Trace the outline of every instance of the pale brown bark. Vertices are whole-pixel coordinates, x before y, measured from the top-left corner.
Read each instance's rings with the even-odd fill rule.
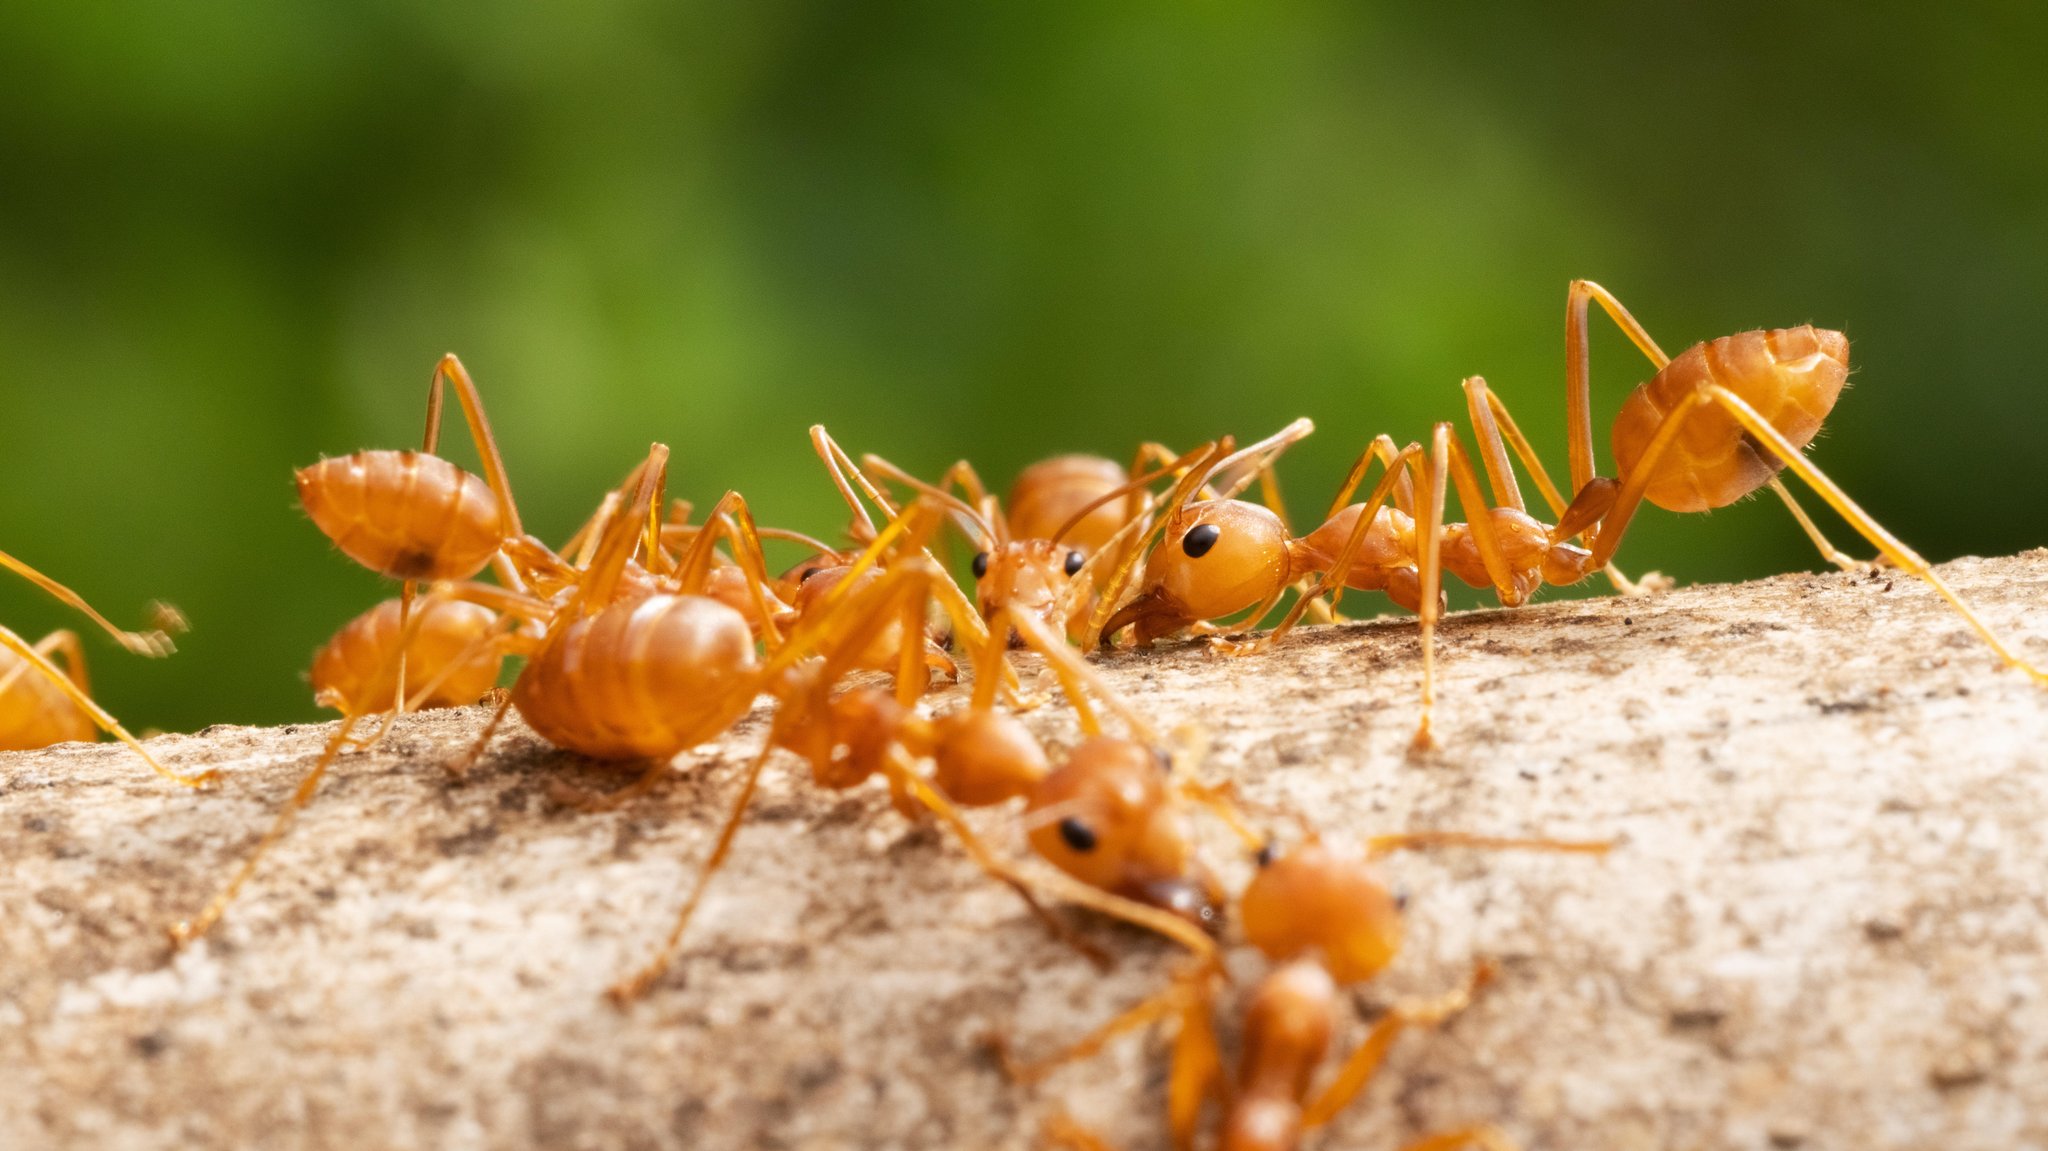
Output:
[[[758,715],[723,746],[680,760],[674,784],[616,814],[572,812],[548,800],[554,781],[610,787],[618,774],[548,750],[517,724],[471,779],[454,783],[436,765],[482,722],[470,708],[407,719],[377,753],[348,758],[213,938],[172,959],[162,929],[201,904],[309,763],[328,727],[222,728],[150,742],[173,767],[220,766],[228,777],[218,794],[178,794],[112,744],[0,757],[0,1144],[9,1147],[1027,1147],[1057,1105],[1127,1149],[1163,1147],[1160,1050],[1138,1039],[1029,1091],[1005,1082],[981,1042],[1004,1028],[1029,1052],[1055,1046],[1157,986],[1172,951],[1135,931],[1080,919],[1121,961],[1106,977],[1059,946],[935,831],[904,825],[877,792],[823,795],[778,765],[676,971],[641,1005],[621,1014],[599,994],[662,935],[761,728]],[[1447,852],[1388,863],[1413,898],[1409,950],[1362,1004],[1453,985],[1481,954],[1503,960],[1502,979],[1445,1031],[1404,1038],[1379,1083],[1311,1147],[1391,1148],[1427,1129],[1491,1120],[1532,1148],[2006,1148],[2048,1142],[2048,695],[1997,663],[1926,588],[1897,573],[1814,576],[1453,616],[1442,631],[1441,751],[1410,759],[1418,651],[1410,620],[1309,630],[1266,657],[1226,662],[1186,644],[1105,660],[1105,671],[1165,726],[1199,721],[1214,737],[1207,776],[1234,781],[1260,811],[1301,811],[1334,838],[1413,828],[1622,837],[1611,859]],[[2023,651],[2048,659],[2048,551],[1942,569]],[[1249,865],[1220,832],[1208,847],[1234,883]],[[1054,706],[1031,721],[1054,740],[1072,739],[1071,713]],[[987,812],[978,823],[1015,855],[1014,815]]]

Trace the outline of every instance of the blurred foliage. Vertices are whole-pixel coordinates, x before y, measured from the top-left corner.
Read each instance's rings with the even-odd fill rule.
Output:
[[[927,473],[964,454],[999,486],[1023,463],[1064,449],[1126,454],[1141,437],[1188,445],[1227,430],[1252,437],[1308,413],[1322,429],[1282,470],[1300,507],[1318,506],[1373,432],[1419,439],[1433,419],[1463,418],[1458,379],[1485,373],[1562,470],[1562,297],[1572,275],[1614,288],[1669,349],[1745,328],[1813,321],[1851,333],[1859,374],[1816,457],[1902,536],[1937,558],[2048,543],[2048,470],[2036,453],[2048,408],[2032,342],[2048,291],[2048,83],[2037,56],[2048,22],[2034,5],[1573,5],[1504,10],[1342,4],[686,4],[609,0],[573,6],[193,1],[100,5],[18,0],[0,9],[0,369],[7,416],[0,542],[131,622],[151,596],[182,604],[197,625],[172,663],[149,664],[91,642],[101,697],[134,727],[311,717],[302,669],[325,636],[389,589],[332,552],[294,506],[290,470],[323,455],[416,442],[427,372],[440,352],[457,349],[481,381],[530,527],[559,539],[655,438],[676,447],[672,492],[706,500],[737,486],[768,521],[828,533],[844,521],[803,439],[808,423]],[[1623,564],[1705,581],[1817,566],[1776,502],[1751,502],[1710,518],[1645,514]],[[1595,346],[1596,411],[1607,419],[1645,365],[1606,328]],[[23,585],[5,587],[0,613],[31,637],[68,619]]]

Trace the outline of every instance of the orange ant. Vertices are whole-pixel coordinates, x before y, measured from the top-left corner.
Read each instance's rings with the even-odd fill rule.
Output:
[[[408,623],[418,580],[465,580],[489,566],[513,591],[526,591],[521,566],[512,560],[508,545],[522,540],[551,560],[553,554],[524,534],[501,457],[476,387],[460,360],[453,353],[441,357],[430,378],[423,446],[419,452],[373,449],[319,461],[295,474],[300,501],[314,523],[343,553],[374,572],[405,581],[394,612],[381,606],[346,625],[323,650],[317,662],[330,678],[315,678],[323,704],[341,706],[350,720],[373,709],[366,687],[391,701],[390,720],[415,706],[406,691],[411,639],[400,645],[399,636],[420,634]],[[440,434],[444,382],[452,384],[484,469],[482,479],[436,454]],[[421,656],[453,655],[468,646],[447,647],[445,640],[478,640],[489,623],[471,613],[440,612],[436,625],[423,634]],[[396,660],[392,674],[365,681],[369,669],[381,666],[387,654]],[[390,727],[390,721],[366,743],[373,743]]]
[[[0,625],[0,750],[28,750],[68,741],[91,741],[101,729],[133,749],[158,776],[189,787],[202,787],[217,781],[218,772],[210,769],[188,776],[166,768],[130,733],[91,698],[83,648],[76,633],[66,629],[55,631],[32,645],[12,630]],[[146,632],[130,632],[116,627],[75,592],[12,556],[0,552],[0,566],[12,571],[63,603],[79,611],[131,652],[151,657],[167,656],[175,649],[168,632],[185,628],[183,617],[167,604],[154,605],[156,627]]]
[[[1298,419],[1274,435],[1231,454],[1227,447],[1200,462],[1195,452],[1179,457],[1159,443],[1144,444],[1128,473],[1101,457],[1068,455],[1031,465],[1013,483],[1008,510],[987,492],[968,461],[957,461],[936,484],[927,484],[877,455],[863,457],[867,469],[894,483],[952,504],[960,525],[974,537],[979,548],[972,560],[977,603],[985,619],[1006,607],[1030,612],[1065,636],[1080,637],[1104,572],[1129,567],[1157,506],[1175,506],[1191,492],[1205,499],[1231,498],[1257,481],[1268,504],[1277,507],[1281,500],[1271,464],[1283,451],[1315,430],[1311,420]],[[1191,473],[1228,476],[1243,472],[1220,493],[1204,481],[1184,482]],[[1178,485],[1156,504],[1145,488],[1170,475]],[[951,495],[957,486],[965,501]]]
[[[448,769],[458,775],[481,754],[507,710],[516,706],[530,727],[547,741],[591,758],[650,762],[639,787],[649,786],[675,755],[717,736],[750,710],[759,694],[775,691],[798,659],[831,644],[848,627],[837,609],[890,542],[910,525],[893,523],[850,568],[847,587],[823,602],[785,642],[760,591],[767,581],[745,500],[730,491],[718,502],[687,552],[672,564],[660,543],[659,505],[669,449],[657,443],[631,478],[636,493],[628,503],[608,502],[582,533],[577,564],[561,561],[535,539],[511,541],[535,587],[529,591],[461,581],[437,580],[421,612],[412,613],[385,645],[386,668],[358,679],[378,689],[403,661],[427,622],[449,601],[479,604],[517,626],[498,630],[493,642],[505,651],[526,656],[524,668],[463,762]],[[210,928],[315,792],[363,712],[350,712],[243,865],[196,918],[172,927],[173,942],[188,943]],[[754,623],[740,611],[702,593],[714,543],[729,536],[748,574],[770,658],[757,658]],[[555,588],[547,599],[533,593]]]
[[[1164,535],[1174,543],[1151,551],[1145,592],[1107,619],[1104,636],[1130,625],[1140,645],[1194,622],[1273,602],[1291,581],[1318,571],[1322,577],[1271,633],[1254,642],[1221,646],[1232,655],[1260,650],[1294,627],[1308,601],[1347,588],[1383,591],[1421,618],[1424,699],[1415,745],[1428,747],[1434,688],[1434,629],[1444,608],[1440,584],[1445,569],[1472,586],[1493,589],[1503,606],[1520,606],[1543,584],[1570,584],[1604,568],[1621,588],[1631,588],[1609,564],[1642,500],[1680,513],[1725,506],[1767,485],[1782,499],[1825,557],[1846,569],[1858,566],[1815,528],[1776,473],[1789,467],[1880,552],[1881,559],[1929,583],[2006,663],[2046,686],[2048,675],[2019,657],[1932,571],[1931,565],[1872,519],[1802,454],[1845,384],[1849,368],[1846,336],[1810,327],[1746,332],[1697,344],[1671,360],[1609,292],[1588,280],[1571,283],[1567,312],[1567,410],[1573,499],[1567,505],[1501,401],[1478,376],[1463,382],[1469,412],[1493,500],[1486,499],[1467,451],[1448,422],[1435,424],[1429,450],[1379,437],[1354,465],[1321,528],[1295,539],[1268,510],[1233,500],[1186,504],[1168,517]],[[1597,302],[1658,370],[1625,400],[1612,432],[1620,479],[1595,476],[1586,321],[1590,302]],[[1510,464],[1510,448],[1534,480],[1557,521],[1547,525],[1527,512]],[[1485,510],[1469,523],[1443,523],[1447,482],[1468,511]],[[1363,505],[1347,503],[1375,460],[1386,471]]]
[[[909,634],[926,618],[927,604],[945,577],[929,560],[913,554],[855,592],[844,611],[855,621],[820,662],[791,669],[784,684],[773,690],[781,705],[674,926],[653,960],[611,989],[613,1000],[624,1003],[643,994],[673,960],[697,905],[728,856],[767,761],[780,748],[808,761],[814,782],[827,789],[847,790],[879,775],[888,783],[897,809],[908,816],[928,809],[950,828],[979,866],[1015,889],[1058,936],[1094,956],[1043,910],[1033,891],[1049,887],[1070,901],[1155,930],[1201,954],[1210,955],[1221,890],[1193,854],[1176,799],[1181,794],[1231,815],[1221,794],[1192,783],[1174,789],[1153,729],[1070,648],[1029,613],[999,612],[977,648],[975,690],[967,707],[928,720],[914,710],[928,675],[913,646],[899,646],[895,692],[862,685],[834,692],[873,637],[894,626]],[[1075,708],[1084,739],[1055,768],[1039,743],[1014,715],[994,708],[1010,629],[1041,655]],[[1025,798],[1028,839],[1035,852],[1080,883],[1026,876],[984,846],[956,809],[997,805]],[[1092,693],[1117,713],[1132,735],[1106,736],[1088,696]],[[902,550],[915,554],[935,521],[927,519],[907,537]],[[891,531],[940,503],[916,501],[891,524]],[[932,764],[929,780],[913,769],[920,759]]]
[[[1393,961],[1403,943],[1405,902],[1376,875],[1372,862],[1397,850],[1451,846],[1605,854],[1611,843],[1482,837],[1453,833],[1423,832],[1372,838],[1362,854],[1333,850],[1312,837],[1291,853],[1279,855],[1269,845],[1258,853],[1259,870],[1239,899],[1245,939],[1273,965],[1246,1000],[1237,1082],[1229,1083],[1211,1015],[1221,967],[1197,962],[1163,990],[1119,1015],[1062,1053],[1030,1064],[1013,1062],[1000,1038],[997,1051],[1012,1078],[1033,1083],[1067,1062],[1091,1056],[1120,1035],[1170,1018],[1177,1024],[1167,1095],[1169,1126],[1175,1148],[1192,1148],[1205,1106],[1214,1099],[1223,1105],[1217,1143],[1219,1151],[1295,1151],[1306,1133],[1333,1120],[1365,1088],[1402,1031],[1436,1025],[1462,1011],[1495,971],[1483,962],[1465,986],[1432,1000],[1399,1002],[1379,1020],[1321,1090],[1310,1090],[1317,1070],[1330,1053],[1340,1011],[1339,989],[1371,981]],[[1498,1129],[1483,1125],[1436,1133],[1410,1145],[1408,1151],[1443,1151],[1464,1145],[1504,1151],[1512,1146]],[[1102,1149],[1103,1141],[1064,1117],[1049,1132],[1069,1147]]]

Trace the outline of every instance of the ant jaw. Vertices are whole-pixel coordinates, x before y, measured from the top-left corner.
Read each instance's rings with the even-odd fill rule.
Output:
[[[1115,635],[1125,627],[1133,627],[1134,639],[1139,646],[1147,646],[1153,641],[1185,627],[1192,622],[1178,603],[1157,589],[1147,591],[1127,603],[1106,622],[1100,635],[1104,648],[1111,646]]]
[[[1206,871],[1199,871],[1187,877],[1165,879],[1130,885],[1120,894],[1168,912],[1191,923],[1210,935],[1220,935],[1225,925],[1225,902],[1213,879]]]

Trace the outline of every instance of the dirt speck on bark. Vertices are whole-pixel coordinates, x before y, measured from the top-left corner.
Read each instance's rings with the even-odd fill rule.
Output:
[[[1007,1083],[984,1046],[1000,1030],[1028,1054],[1052,1050],[1155,988],[1176,957],[1167,944],[1085,915],[1076,922],[1120,959],[1105,976],[1059,945],[945,838],[903,823],[879,791],[826,794],[779,761],[675,968],[640,1005],[618,1012],[600,994],[663,935],[764,725],[759,711],[726,741],[678,758],[671,783],[618,811],[592,814],[552,802],[553,786],[620,787],[626,774],[548,749],[516,722],[467,780],[439,769],[480,727],[479,708],[409,717],[374,753],[348,756],[213,936],[173,957],[163,928],[202,906],[310,764],[331,726],[219,727],[150,743],[175,768],[221,767],[219,791],[189,795],[165,786],[115,744],[0,754],[0,1144],[15,1148],[1027,1148],[1059,1107],[1129,1151],[1165,1147],[1159,1037],[1134,1037],[1030,1090]],[[1164,727],[1201,723],[1213,741],[1206,768],[1285,836],[1302,812],[1333,838],[1418,828],[1620,839],[1610,859],[1448,851],[1389,860],[1390,878],[1411,894],[1409,946],[1342,1036],[1355,1042],[1371,1005],[1456,984],[1480,955],[1502,962],[1502,978],[1444,1030],[1407,1036],[1367,1094],[1308,1147],[1395,1147],[1429,1129],[1492,1121],[1530,1148],[2009,1148],[2048,1142],[2048,695],[1998,662],[1922,583],[1880,570],[1454,615],[1441,631],[1440,750],[1410,758],[1419,666],[1413,622],[1391,619],[1312,630],[1255,659],[1222,660],[1189,643],[1105,659],[1104,671]],[[1940,569],[2024,653],[2048,661],[2048,550]],[[1218,828],[1205,846],[1235,886],[1251,865]],[[1023,854],[1014,812],[974,817],[1002,850]],[[1029,721],[1060,746],[1076,739],[1070,711],[1048,706]]]

